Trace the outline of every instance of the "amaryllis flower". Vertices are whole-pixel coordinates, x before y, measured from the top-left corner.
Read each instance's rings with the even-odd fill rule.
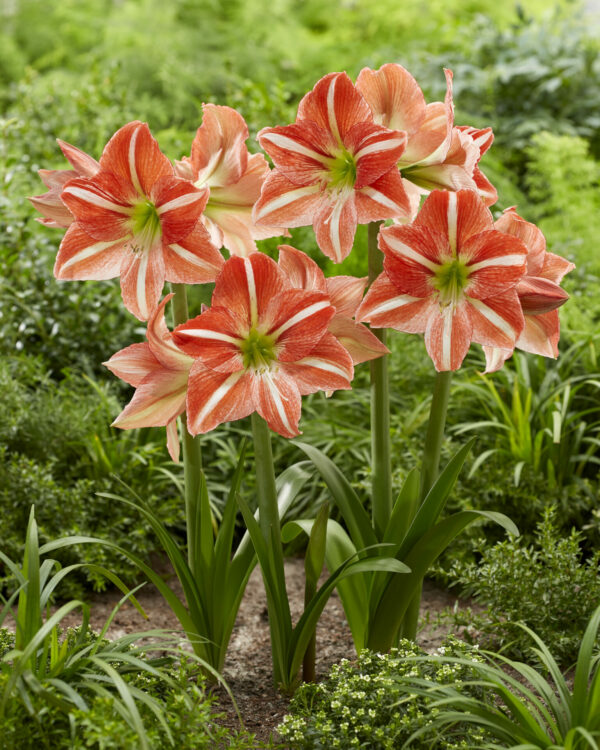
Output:
[[[438,371],[455,370],[459,368],[472,342],[509,349],[513,347],[525,325],[516,286],[526,271],[527,249],[520,238],[495,230],[492,216],[476,192],[469,190],[455,192],[435,191],[429,195],[415,221],[409,226],[395,225],[381,230],[379,245],[385,254],[384,271],[374,282],[357,312],[357,320],[368,321],[375,327],[388,327],[411,333],[424,332],[426,348]]]
[[[257,224],[294,227],[313,224],[320,249],[335,262],[341,262],[351,251],[357,224],[408,214],[410,207],[396,165],[405,147],[406,135],[398,130],[391,130],[375,123],[370,108],[345,73],[333,73],[322,78],[300,102],[296,122],[287,126],[262,129],[258,136],[261,145],[273,160],[275,168],[265,182],[261,196],[254,209],[254,217]]]
[[[353,320],[354,315],[361,302],[367,282],[367,277],[359,278],[348,276],[325,277],[318,265],[304,253],[288,245],[281,245],[279,249],[279,265],[284,271],[293,287],[310,291],[315,290],[327,294],[330,302],[336,309],[335,315],[330,321],[328,329],[349,352],[355,365],[381,356],[390,352],[386,346],[364,325]]]
[[[116,353],[104,364],[117,376],[134,387],[136,391],[131,401],[112,424],[123,429],[143,427],[166,426],[168,450],[173,460],[177,462],[179,455],[179,443],[176,419],[185,409],[188,375],[194,360],[176,345],[164,319],[164,308],[174,294],[169,294],[162,301],[148,321],[147,342],[134,344]]]
[[[120,276],[123,299],[126,307],[139,319],[146,321],[158,304],[165,280],[178,283],[200,283],[214,280],[223,263],[223,258],[211,242],[208,233],[198,220],[208,198],[208,190],[199,190],[188,181],[175,176],[173,166],[161,152],[146,124],[134,121],[121,128],[109,141],[101,157],[99,171],[92,177],[71,179],[63,188],[61,198],[75,219],[68,229],[61,243],[54,270],[57,279],[107,279]]]
[[[204,103],[202,124],[198,129],[192,145],[190,158],[186,157],[175,164],[176,174],[192,181],[197,188],[210,188],[208,201],[203,212],[202,219],[216,247],[224,247],[234,254],[245,256],[257,250],[256,240],[281,235],[286,231],[282,228],[257,227],[252,220],[252,209],[260,195],[262,185],[269,172],[269,167],[263,154],[250,154],[245,144],[249,135],[248,128],[242,116],[230,107]]]
[[[208,432],[221,423],[240,419],[256,411],[266,420],[271,429],[287,437],[297,436],[302,395],[324,390],[349,389],[354,367],[350,355],[327,329],[335,311],[325,293],[293,288],[285,274],[272,259],[260,253],[253,253],[246,258],[232,256],[225,264],[216,282],[211,308],[174,330],[175,343],[195,359],[189,377],[187,401],[188,430],[193,434]]]
[[[94,158],[72,145],[57,139],[59,145],[64,155],[74,169],[54,170],[39,169],[38,173],[42,181],[49,189],[47,193],[29,198],[34,207],[45,217],[37,220],[47,226],[67,228],[73,222],[74,218],[60,197],[65,184],[72,179],[78,177],[91,178],[99,171],[100,165]]]
[[[412,216],[416,215],[421,195],[437,188],[450,190],[473,189],[478,191],[488,206],[497,201],[497,192],[478,167],[479,160],[494,140],[491,128],[480,130],[468,127],[455,127],[452,94],[452,71],[445,70],[447,89],[445,101],[427,104],[418,83],[406,69],[397,64],[385,64],[377,71],[367,68],[363,69],[357,79],[356,87],[368,102],[372,110],[375,122],[394,129],[403,130],[407,133],[407,145],[398,162],[404,182],[404,187],[411,200]]]
[[[560,283],[565,275],[575,267],[573,263],[555,254],[546,251],[546,241],[540,229],[517,214],[515,207],[510,207],[494,224],[495,229],[521,239],[527,248],[527,274],[517,283],[516,290],[523,310],[525,322],[524,327],[515,344],[516,348],[532,353],[554,358],[558,357],[558,343],[560,335],[560,327],[558,309],[568,298],[568,294],[560,287]],[[486,358],[486,372],[497,371],[513,353],[513,349],[484,347]]]

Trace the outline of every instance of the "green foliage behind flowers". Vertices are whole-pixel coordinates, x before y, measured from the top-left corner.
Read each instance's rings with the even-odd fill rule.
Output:
[[[582,534],[574,528],[568,536],[558,530],[556,509],[544,511],[543,519],[538,525],[535,542],[527,543],[518,538],[512,538],[481,550],[481,559],[477,564],[457,565],[452,575],[466,594],[473,595],[478,602],[488,606],[485,614],[462,624],[472,624],[476,629],[481,628],[506,647],[509,652],[519,657],[527,652],[531,641],[525,632],[512,624],[522,622],[535,631],[547,644],[557,660],[568,666],[576,655],[584,631],[591,614],[600,602],[600,551],[596,551],[584,563],[580,546]]]
[[[436,712],[429,710],[427,698],[408,695],[401,688],[398,678],[410,676],[458,686],[464,681],[473,678],[471,667],[460,664],[454,665],[429,663],[415,659],[426,654],[411,641],[403,640],[388,654],[380,654],[369,651],[362,651],[355,665],[346,659],[334,666],[322,684],[302,684],[291,701],[290,712],[276,729],[292,750],[315,750],[322,748],[393,750],[400,748],[413,732],[432,723]],[[482,739],[482,732],[465,733],[458,727],[436,740],[430,735],[410,747],[416,749],[435,747],[439,750],[454,750],[472,748]],[[476,650],[455,639],[450,639],[439,650],[440,654],[461,657],[474,662],[481,662]],[[477,688],[472,688],[479,698],[482,694]]]

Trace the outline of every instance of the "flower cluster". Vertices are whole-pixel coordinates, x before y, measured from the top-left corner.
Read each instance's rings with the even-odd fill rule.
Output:
[[[114,423],[123,428],[166,425],[171,456],[178,455],[176,417],[186,410],[189,432],[204,433],[221,423],[258,412],[276,432],[289,437],[297,435],[302,394],[350,388],[354,365],[387,354],[387,349],[365,325],[422,334],[437,371],[458,369],[473,341],[484,347],[488,370],[498,369],[516,348],[556,358],[559,329],[557,308],[568,298],[558,285],[573,264],[547,251],[542,233],[510,208],[495,222],[489,208],[498,197],[478,163],[494,139],[491,130],[454,125],[451,71],[445,71],[447,90],[444,102],[427,103],[417,81],[399,64],[386,64],[378,70],[363,69],[354,85],[345,73],[326,74],[300,102],[295,123],[261,129],[257,140],[273,161],[272,169],[263,155],[248,152],[248,127],[241,116],[229,107],[206,104],[189,156],[171,164],[143,122],[129,122],[110,139],[98,161],[69,144],[58,142],[72,169],[39,171],[49,192],[31,199],[45,225],[66,228],[54,266],[57,279],[120,279],[124,304],[137,318],[148,322],[146,343],[133,345],[114,355],[106,366],[136,389],[133,399]],[[278,263],[259,251],[256,240],[286,234],[287,228],[313,224],[318,247],[337,263],[350,253],[358,224],[388,220],[378,236],[384,269],[363,298],[367,280],[341,276],[326,279],[314,260],[289,245],[280,246]],[[170,332],[165,323],[164,281],[176,284],[216,283],[211,307]]]

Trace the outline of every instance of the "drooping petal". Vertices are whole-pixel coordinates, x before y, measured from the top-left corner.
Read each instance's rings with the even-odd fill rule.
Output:
[[[256,401],[256,410],[272,430],[285,437],[291,438],[299,434],[298,424],[301,412],[301,401],[299,389],[294,379],[286,375],[285,370],[269,371],[255,375]]]
[[[54,267],[54,274],[57,279],[64,280],[102,280],[114,278],[120,275],[122,259],[127,247],[128,237],[124,237],[111,241],[99,241],[91,237],[80,228],[79,223],[74,223],[68,229],[61,242]]]
[[[409,218],[413,212],[410,198],[407,193],[404,182],[398,170],[394,168],[368,186],[355,190],[355,203],[357,210],[357,217],[358,223],[363,224],[389,218]]]
[[[381,230],[379,244],[385,254],[384,265],[385,271],[394,284],[397,291],[417,297],[427,297],[435,291],[434,283],[435,273],[440,264],[451,257],[449,245],[447,237],[426,227],[413,224],[404,226],[395,225]]]
[[[476,192],[472,190],[461,190],[455,193],[435,190],[427,197],[415,221],[415,226],[426,226],[448,237],[451,249],[461,248],[470,236],[493,228],[493,221],[491,213]]]
[[[552,358],[558,357],[558,343],[560,335],[560,327],[558,311],[554,310],[540,315],[526,315],[524,328],[517,341],[517,347],[525,351]]]
[[[513,349],[524,326],[523,312],[516,292],[514,288],[484,300],[467,297],[469,314],[472,325],[472,341],[483,345],[508,349]]]
[[[377,72],[366,67],[360,72],[355,86],[367,101],[372,111],[375,122],[393,130],[404,130],[410,136],[417,132],[424,121],[426,104],[422,91],[413,76],[404,68],[400,65],[392,63],[384,64]]]
[[[288,289],[272,299],[263,317],[269,324],[268,334],[274,338],[278,360],[284,362],[296,361],[309,353],[326,333],[327,327],[335,313],[335,309],[331,305],[328,297],[325,293],[316,291],[305,291],[301,289]]]
[[[486,366],[485,373],[497,372],[513,354],[513,349],[502,349],[495,347],[491,347],[483,346],[486,362]]]
[[[409,333],[421,333],[425,331],[430,314],[438,307],[431,297],[419,298],[400,292],[384,271],[372,284],[356,313],[356,320],[360,322],[369,322],[374,328],[392,328]]]
[[[294,227],[312,224],[315,215],[320,212],[325,199],[320,183],[315,183],[299,187],[277,170],[273,170],[264,182],[260,198],[255,205],[253,211],[253,220],[255,224],[276,227]]]
[[[326,278],[326,289],[331,303],[336,309],[336,315],[340,315],[353,317],[362,300],[364,292],[368,282],[368,277],[338,276]]]
[[[575,268],[575,264],[556,254],[548,252],[545,252],[542,269],[540,272],[540,276],[553,282],[559,284],[567,273]]]
[[[489,230],[470,237],[462,246],[460,252],[460,258],[468,263],[469,274],[468,281],[465,291],[469,296],[484,299],[500,293],[511,286],[516,285],[526,272],[527,254],[527,248],[518,238],[495,230]]]
[[[114,374],[122,380],[134,387],[139,386],[147,376],[151,373],[160,371],[162,368],[160,363],[152,352],[148,342],[132,344],[116,353],[107,361],[102,363],[105,366]]]
[[[174,176],[174,169],[167,157],[161,152],[158,144],[151,134],[147,124],[137,121],[133,121],[124,126],[116,132],[105,147],[100,160],[101,170],[112,173],[124,183],[128,183],[138,195],[147,196],[155,183],[162,177]]]
[[[176,345],[172,334],[168,329],[165,320],[165,308],[167,304],[175,295],[171,293],[166,296],[157,307],[149,319],[146,334],[151,352],[163,367],[176,371],[189,371],[193,360]]]
[[[263,149],[269,154],[276,168],[290,180],[300,186],[315,182],[321,178],[324,170],[328,169],[328,165],[337,146],[337,142],[332,136],[330,132],[309,121],[302,121],[288,125],[269,128],[265,128],[259,132],[258,139]]]
[[[240,347],[242,340],[239,334],[244,332],[245,321],[236,316],[234,312],[226,308],[214,306],[195,318],[177,327],[173,334],[174,342],[189,355],[202,362],[211,369],[220,372],[232,372],[243,368],[243,362]]]
[[[195,183],[212,188],[225,186],[237,182],[245,171],[248,159],[248,154],[245,142],[249,135],[248,128],[242,116],[235,110],[229,107],[203,103],[203,116],[202,125],[198,128],[192,146],[190,159]]]
[[[177,462],[179,461],[180,447],[177,423],[176,417],[166,424],[167,442],[167,448],[172,461]]]
[[[309,120],[314,122],[323,129],[331,133],[338,142],[343,142],[349,129],[358,122],[366,121],[371,122],[373,118],[368,104],[355,87],[346,73],[330,73],[319,80],[311,92],[307,93],[301,101],[298,108],[297,120]]]
[[[76,176],[72,170],[39,170],[38,172],[43,182],[50,188],[48,192],[37,196],[30,196],[29,200],[37,211],[45,217],[37,220],[48,226],[67,227],[73,222],[74,217],[62,201],[60,197],[65,184]]]
[[[182,413],[185,407],[187,384],[188,377],[187,372],[176,372],[169,370],[162,369],[148,375],[137,387],[133,398],[112,424],[122,429],[131,429],[141,427],[165,426],[172,420]]]
[[[78,148],[57,138],[57,142],[65,157],[74,169],[78,176],[90,178],[94,176],[100,169],[100,164],[92,157]]]
[[[127,309],[140,320],[147,320],[157,306],[161,296],[165,278],[165,269],[161,245],[159,243],[154,245],[149,249],[138,252],[130,251],[123,256],[121,268],[121,288],[123,300]]]
[[[516,285],[516,290],[524,313],[536,315],[548,312],[562,306],[567,300],[569,296],[560,286],[552,281],[541,277],[526,276]]]
[[[525,220],[517,214],[515,207],[510,207],[504,211],[502,215],[494,224],[494,229],[509,235],[515,236],[521,240],[526,247],[528,252],[527,259],[527,272],[529,275],[540,276],[546,253],[546,242],[543,234],[536,225]]]
[[[473,178],[478,192],[487,207],[492,206],[498,201],[498,193],[495,187],[478,167],[475,167],[473,174]]]
[[[386,346],[364,325],[342,315],[336,315],[330,322],[328,329],[348,352],[354,365],[377,358],[390,352]]]
[[[190,371],[187,392],[187,400],[186,404],[188,429],[191,435],[208,432],[223,422],[241,419],[255,411],[254,384],[252,375],[243,369],[232,373],[222,373],[211,370],[198,360],[194,364]]]
[[[153,187],[150,193],[159,219],[164,242],[168,244],[177,242],[190,234],[196,225],[200,216],[206,205],[209,194],[208,189],[198,190],[189,181],[174,177],[163,177]]]
[[[224,263],[223,257],[213,244],[209,235],[202,223],[198,222],[192,231],[185,237],[177,242],[167,245],[163,245],[165,268],[165,276],[167,280],[176,283],[195,284],[213,282],[222,268]]]
[[[320,390],[329,391],[351,388],[351,381],[353,377],[353,362],[348,352],[331,333],[326,333],[309,354],[296,361],[283,364],[282,371],[293,379],[298,387],[301,395],[306,395]]]
[[[451,305],[434,310],[430,315],[425,332],[425,343],[427,351],[432,360],[437,371],[458,370],[468,351],[472,338],[472,325],[466,303],[463,303],[455,306]]]
[[[348,194],[341,194],[336,200],[326,203],[314,220],[313,225],[318,245],[323,252],[336,263],[341,263],[351,252],[357,225],[357,213],[353,191]]]
[[[289,245],[281,245],[278,247],[279,253],[278,264],[287,276],[292,287],[309,291],[313,291],[328,292],[328,287],[323,273],[317,264],[305,253]],[[331,303],[336,306],[332,299]]]

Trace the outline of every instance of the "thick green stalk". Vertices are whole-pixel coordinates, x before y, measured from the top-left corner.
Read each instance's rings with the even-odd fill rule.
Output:
[[[384,356],[370,361],[371,393],[372,496],[372,522],[378,538],[382,539],[392,511],[392,485],[390,428],[388,357]],[[381,222],[373,222],[368,225],[368,261],[369,283],[373,282],[383,269],[383,253],[378,249],[377,238]],[[385,329],[376,329],[372,331],[385,345],[387,333]]]
[[[202,459],[200,436],[193,437],[188,431],[185,412],[181,416],[184,471],[186,526],[188,546],[188,559],[192,572],[196,573],[195,569],[196,553],[200,540],[196,539],[197,515],[200,511],[200,495]],[[171,302],[173,318],[173,325],[176,326],[187,321],[189,316],[188,310],[186,289],[185,285],[172,283],[171,290],[174,294]]]
[[[421,504],[438,476],[441,451],[443,441],[452,374],[452,372],[437,372],[431,403],[429,420],[422,461],[420,495]],[[422,586],[421,585],[408,606],[401,628],[400,636],[415,641],[417,630],[421,599]]]

